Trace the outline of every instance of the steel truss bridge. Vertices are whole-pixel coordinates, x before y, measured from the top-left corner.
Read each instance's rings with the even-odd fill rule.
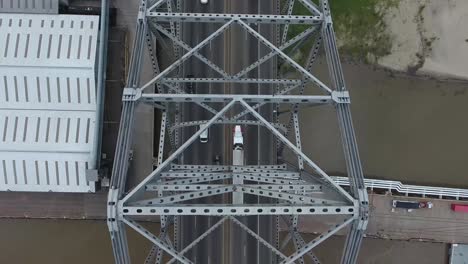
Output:
[[[180,1],[161,0],[155,1],[142,0],[139,9],[136,32],[126,86],[124,90],[121,120],[108,202],[108,224],[116,263],[130,263],[126,232],[126,224],[154,244],[147,258],[147,262],[193,263],[185,254],[227,221],[239,227],[262,245],[270,249],[278,263],[320,263],[313,251],[319,244],[339,231],[348,233],[340,263],[355,263],[368,221],[368,200],[350,112],[350,98],[345,83],[336,43],[328,1],[321,0],[319,6],[308,0],[297,0],[311,15],[297,15],[293,13],[294,0],[290,0],[279,14],[259,14],[181,13]],[[183,164],[179,159],[204,131],[214,125],[231,126],[235,124],[262,126],[276,137],[279,157],[285,148],[295,154],[297,166],[273,164],[234,166],[228,164],[212,165]],[[333,105],[337,115],[349,181],[349,187],[346,191],[302,151],[299,121],[302,107]],[[160,109],[162,113],[159,146],[156,169],[129,192],[125,188],[136,108],[140,104],[148,104]],[[208,59],[203,48],[234,26],[243,29],[269,49],[269,53],[237,73],[229,73]],[[264,83],[276,88],[269,94],[192,94],[186,92],[183,85],[188,82],[201,82],[221,86],[232,83],[248,83],[255,87]],[[193,216],[219,216],[220,220],[182,249],[178,240],[178,224],[184,217]],[[276,227],[271,232],[278,233],[280,225],[287,226],[285,238],[281,241],[278,234],[273,242],[265,239],[240,221],[238,217],[268,215],[276,218]],[[250,72],[272,58],[289,65],[300,77],[293,79],[283,78],[280,73],[273,80],[245,76]],[[192,48],[180,38],[181,27],[189,23],[214,23],[220,27]],[[298,231],[298,220],[312,217],[325,218],[330,228],[310,241],[306,241]],[[203,78],[180,76],[178,69],[190,58],[197,58],[217,73],[218,77]],[[155,52],[154,40],[164,38],[172,41],[175,61],[164,69],[160,69]],[[322,49],[325,53],[330,77],[331,88],[311,73],[311,67]],[[178,113],[183,105],[202,108],[212,114],[211,119],[181,122]],[[305,65],[301,65],[289,56],[288,51],[304,42],[306,38],[314,41]],[[140,84],[140,76],[145,45],[148,46],[153,62],[154,77],[148,83]],[[288,108],[289,122],[281,125],[278,116],[270,121],[258,111],[264,105],[271,105],[279,111]],[[278,40],[274,43],[253,28],[258,24],[276,25]],[[183,143],[179,135],[181,128],[205,124]],[[140,222],[147,219],[160,220],[160,234],[154,234]],[[241,198],[249,195],[269,198],[270,203],[256,204],[245,204]],[[296,36],[289,37],[288,28],[301,24],[304,30]],[[199,198],[219,197],[218,202],[207,203]],[[167,137],[170,141],[171,151],[163,151]],[[295,247],[293,252],[284,251],[289,242]],[[158,93],[151,92],[154,87]]]

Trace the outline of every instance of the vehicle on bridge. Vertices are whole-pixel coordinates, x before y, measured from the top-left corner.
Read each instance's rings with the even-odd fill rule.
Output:
[[[208,141],[209,133],[209,129],[204,130],[200,135],[199,138],[201,143],[207,143]],[[205,126],[206,125],[200,125],[199,128],[201,130],[203,130]]]
[[[190,82],[186,83],[186,93],[190,94],[194,94],[195,93],[194,84],[193,82]],[[186,78],[194,78],[194,76],[192,75],[187,75]]]
[[[243,147],[243,140],[242,129],[240,125],[236,125],[234,129],[233,144],[234,148],[239,147]]]

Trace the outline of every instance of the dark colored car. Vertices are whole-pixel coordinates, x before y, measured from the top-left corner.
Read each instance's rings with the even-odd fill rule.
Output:
[[[393,200],[392,205],[395,208],[401,208],[410,210],[411,209],[430,208],[433,206],[431,202],[427,202],[409,201]]]
[[[186,93],[190,94],[194,94],[195,93],[194,88],[194,83],[192,82],[187,82],[186,85]],[[194,78],[194,76],[192,75],[187,75],[186,78]]]

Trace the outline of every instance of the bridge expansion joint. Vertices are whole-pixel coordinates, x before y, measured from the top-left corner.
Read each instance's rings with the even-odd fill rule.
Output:
[[[138,88],[124,88],[122,97],[122,101],[138,101],[141,97],[142,94],[142,90]]]
[[[350,98],[349,93],[348,91],[341,91],[334,90],[331,94],[333,102],[337,104],[350,104],[351,102]]]
[[[117,206],[118,202],[118,189],[110,188],[109,191],[108,195],[107,210],[107,221],[109,232],[118,231],[119,228],[117,223],[118,219],[118,210]]]
[[[361,188],[359,189],[358,189],[359,213],[358,229],[363,231],[367,229],[367,227],[369,219],[369,203],[367,189],[365,188]]]

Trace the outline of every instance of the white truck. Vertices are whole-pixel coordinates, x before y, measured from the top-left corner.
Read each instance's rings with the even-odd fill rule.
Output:
[[[242,129],[240,125],[236,125],[234,128],[233,141],[233,165],[236,166],[243,166],[244,164],[244,142],[243,140]],[[243,202],[243,194],[238,192],[234,192],[232,198],[232,203],[235,204],[242,204]],[[234,178],[233,180],[233,184],[236,185],[241,185],[243,184],[243,180],[239,178]]]
[[[233,143],[234,149],[237,146],[243,147],[243,140],[242,129],[240,125],[236,125],[234,129]]]

